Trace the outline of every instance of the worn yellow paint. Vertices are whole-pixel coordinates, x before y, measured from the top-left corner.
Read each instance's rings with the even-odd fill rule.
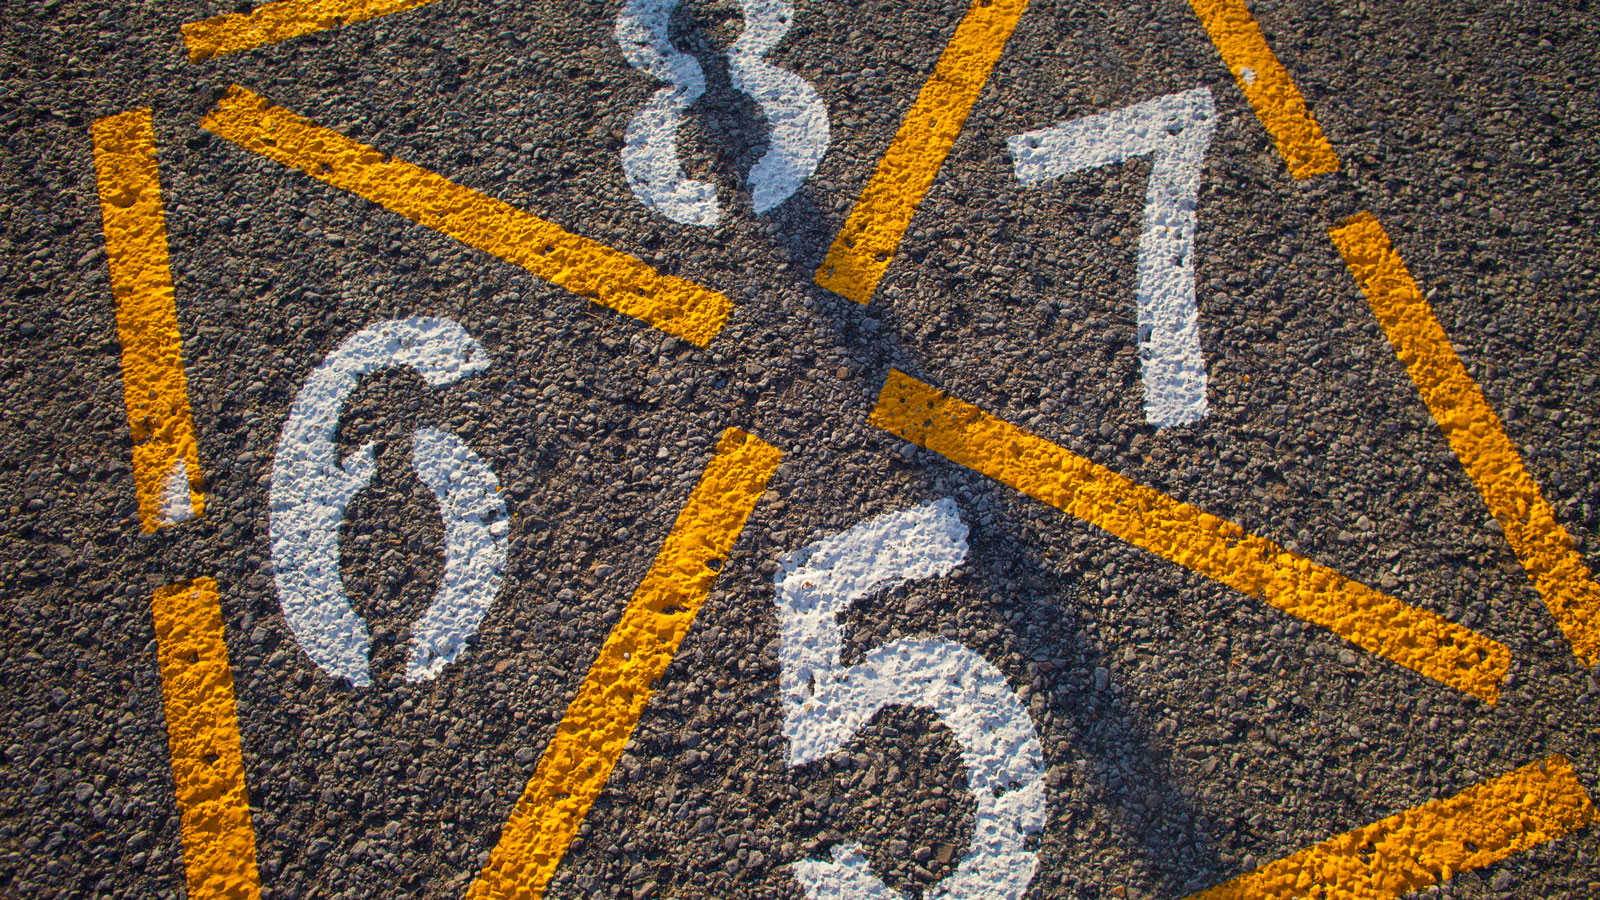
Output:
[[[181,29],[191,62],[201,62],[216,56],[248,50],[294,38],[424,6],[436,0],[282,0],[258,7],[247,13],[233,13],[184,24]]]
[[[1504,425],[1464,366],[1439,322],[1381,225],[1370,213],[1362,213],[1329,232],[1434,418],[1503,531],[1505,536],[1577,655],[1589,667],[1600,661],[1600,592],[1588,568],[1521,458]]]
[[[251,151],[300,170],[328,184],[356,194],[423,225],[520,266],[537,277],[704,347],[722,329],[732,305],[725,295],[680,278],[661,274],[640,260],[598,242],[570,233],[557,225],[310,122],[235,85],[201,124],[208,130]]]
[[[1594,821],[1595,811],[1588,794],[1565,759],[1557,755],[1470,788],[1453,797],[1434,801],[1351,831],[1264,866],[1234,880],[1191,896],[1190,900],[1294,900],[1313,896],[1325,900],[1391,900],[1509,857],[1579,829]]]
[[[147,533],[204,512],[203,484],[182,356],[151,113],[144,108],[96,120],[92,127],[95,165],[122,360],[124,395],[133,442],[133,468],[142,530]]]
[[[1016,24],[1027,7],[1027,0],[974,0],[865,189],[815,275],[816,284],[864,305],[868,302],[889,265],[917,209],[942,166]]]
[[[1300,179],[1336,171],[1340,166],[1338,157],[1313,117],[1305,101],[1289,74],[1268,45],[1260,27],[1243,0],[1190,0],[1193,8],[1256,115],[1268,130],[1294,178]]]
[[[871,417],[873,424],[1094,525],[1123,540],[1264,601],[1285,612],[1328,629],[1354,644],[1443,683],[1494,704],[1509,662],[1508,648],[1425,610],[1415,608],[1354,581],[1229,522],[1138,483],[896,371],[891,371]]]
[[[595,799],[601,792],[653,692],[682,641],[781,456],[776,447],[736,429],[728,429],[653,564],[605,642],[505,826],[485,868],[468,891],[468,900],[530,900],[541,897]]]
[[[174,785],[181,818],[181,828],[188,900],[259,900],[260,886],[231,671],[216,581],[202,577],[188,583],[157,589],[152,602]]]

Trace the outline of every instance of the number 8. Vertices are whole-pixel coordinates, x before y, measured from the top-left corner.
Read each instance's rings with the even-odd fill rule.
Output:
[[[776,577],[780,625],[780,692],[791,768],[818,760],[841,749],[878,711],[892,704],[932,710],[958,739],[977,806],[971,847],[955,873],[927,892],[927,898],[1021,898],[1030,882],[1038,859],[1025,845],[1025,836],[1042,830],[1046,816],[1041,746],[1034,725],[1000,671],[970,648],[940,639],[901,639],[872,650],[855,666],[842,667],[840,617],[855,600],[906,581],[944,575],[966,559],[968,530],[948,497],[924,506],[877,517],[791,554]],[[834,846],[831,859],[797,862],[791,869],[813,900],[900,897],[871,871],[858,843]]]

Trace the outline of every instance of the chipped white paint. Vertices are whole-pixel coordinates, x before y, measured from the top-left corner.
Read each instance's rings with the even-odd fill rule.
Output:
[[[310,658],[329,675],[369,686],[369,630],[344,593],[340,570],[339,530],[350,500],[371,482],[376,466],[376,445],[369,441],[340,461],[335,440],[343,404],[364,376],[392,368],[411,368],[431,386],[442,387],[489,366],[488,353],[459,325],[446,319],[418,317],[373,324],[345,340],[310,374],[294,401],[276,449],[269,495],[269,526],[277,592],[287,623]],[[413,629],[407,679],[429,678],[456,656],[498,592],[505,555],[505,516],[496,481],[486,464],[455,436],[423,428],[417,434],[412,459],[418,474],[439,498],[446,531],[446,575],[432,603]]]
[[[677,151],[677,137],[690,106],[705,93],[706,79],[698,60],[674,47],[669,36],[670,18],[681,0],[625,0],[615,23],[615,38],[629,64],[665,83],[634,115],[627,130],[622,155],[623,168],[634,194],[649,208],[683,224],[710,226],[720,221],[722,213],[714,185],[686,177]],[[816,90],[799,76],[771,65],[763,57],[787,34],[793,19],[793,6],[788,0],[742,0],[744,29],[727,54],[731,85],[759,105],[769,126],[768,149],[748,174],[753,207],[761,214],[786,201],[815,170],[828,146],[830,133],[827,110]]]
[[[1122,109],[1015,136],[1008,141],[1017,179],[1028,185],[1085,170],[1118,164],[1135,157],[1149,157],[1151,165],[1137,266],[1137,319],[1146,420],[1159,427],[1193,423],[1207,416],[1206,371],[1200,342],[1195,288],[1194,247],[1197,198],[1203,161],[1214,130],[1214,108],[1209,89],[1203,87],[1167,95]]]
[[[189,474],[186,457],[181,453],[176,455],[162,485],[161,516],[164,524],[176,524],[191,519],[194,515]]]
[[[929,709],[951,730],[960,745],[976,807],[972,844],[954,873],[927,891],[926,898],[975,898],[1015,900],[1025,893],[1037,865],[1036,853],[1025,846],[1026,836],[1043,830],[1046,814],[1042,751],[1034,724],[998,669],[966,646],[935,639],[901,639],[870,651],[855,666],[842,666],[840,616],[858,599],[907,581],[945,575],[965,559],[967,529],[949,498],[912,509],[879,516],[789,555],[775,578],[781,630],[780,693],[791,768],[836,753],[885,706],[902,705]],[[792,871],[812,900],[891,900],[900,896],[872,872],[859,843],[835,845],[831,860],[812,859],[793,864]]]

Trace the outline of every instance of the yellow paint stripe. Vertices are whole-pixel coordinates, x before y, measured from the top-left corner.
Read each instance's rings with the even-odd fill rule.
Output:
[[[777,448],[736,429],[729,429],[650,569],[603,646],[506,825],[487,865],[467,893],[468,900],[530,900],[541,897],[595,799],[600,793],[653,692],[682,641],[781,456]]]
[[[122,359],[124,395],[133,442],[133,468],[142,530],[146,533],[203,513],[204,500],[197,442],[191,416],[171,274],[151,112],[146,107],[97,120],[92,127],[95,166]]]
[[[161,588],[154,593],[153,608],[173,778],[180,813],[188,900],[259,900],[260,890],[254,835],[247,792],[231,670],[225,642],[217,583],[207,577],[189,583]]]
[[[1329,232],[1434,418],[1478,490],[1576,654],[1588,667],[1600,662],[1600,593],[1586,564],[1528,470],[1502,422],[1463,365],[1449,339],[1380,223],[1370,213],[1362,213]]]
[[[867,304],[893,257],[916,210],[942,166],[1016,24],[1027,7],[1027,0],[974,0],[876,170],[815,275],[816,284],[861,304]]]
[[[1194,10],[1255,113],[1272,136],[1293,177],[1299,179],[1336,171],[1339,167],[1338,157],[1312,116],[1306,103],[1289,74],[1268,45],[1262,31],[1243,0],[1189,0]]]
[[[1189,900],[1290,900],[1307,897],[1338,898],[1342,900],[1391,900],[1509,857],[1582,828],[1593,821],[1596,813],[1588,795],[1565,758],[1555,756],[1469,788],[1455,797],[1434,801],[1335,837],[1194,896]]]
[[[1511,657],[1506,647],[1424,610],[1415,608],[1358,583],[1240,527],[1131,480],[896,371],[891,371],[871,418],[873,424],[1094,525],[1123,540],[1264,601],[1285,612],[1328,629],[1359,646],[1442,683],[1494,703]]]
[[[248,50],[294,38],[424,6],[436,0],[283,0],[261,6],[247,13],[233,13],[184,24],[181,29],[191,61],[198,63],[219,55]]]
[[[704,347],[723,328],[732,306],[727,296],[686,280],[662,274],[640,260],[598,242],[571,233],[550,222],[314,124],[235,85],[201,124],[207,129],[240,146],[381,205],[409,219],[520,266],[537,277]]]

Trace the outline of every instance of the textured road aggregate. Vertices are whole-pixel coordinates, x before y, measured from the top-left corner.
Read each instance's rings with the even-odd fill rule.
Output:
[[[237,9],[215,1],[144,4],[47,0],[0,11],[0,592],[0,894],[19,897],[186,897],[150,594],[202,575],[219,581],[264,898],[461,897],[479,872],[574,694],[729,426],[760,436],[785,454],[549,889],[550,897],[802,898],[789,866],[855,840],[890,887],[923,897],[957,868],[973,836],[974,806],[958,741],[928,710],[890,708],[826,762],[787,766],[773,579],[784,555],[872,516],[951,496],[970,529],[970,556],[952,575],[874,594],[843,617],[845,663],[900,637],[931,636],[968,646],[1003,672],[1041,736],[1049,806],[1029,898],[1182,898],[1338,834],[1560,753],[1591,793],[1600,787],[1600,676],[1577,660],[1393,352],[1325,229],[1365,209],[1377,214],[1585,560],[1600,562],[1600,13],[1588,3],[1271,2],[1250,7],[1343,162],[1331,176],[1294,181],[1187,3],[1034,3],[1024,15],[868,306],[818,288],[812,277],[966,8],[949,2],[796,2],[792,29],[766,60],[814,85],[829,109],[832,139],[818,169],[782,206],[757,215],[744,180],[769,142],[761,108],[732,87],[726,57],[743,17],[731,0],[687,0],[672,16],[673,41],[707,73],[677,146],[688,176],[717,184],[725,215],[716,227],[681,225],[645,208],[618,162],[631,118],[662,83],[628,65],[612,35],[617,3],[451,0],[195,64],[185,57],[180,25]],[[1495,706],[1442,685],[871,426],[868,414],[893,367],[1109,468],[1508,646],[1513,661]],[[705,349],[535,279],[524,270],[216,137],[198,124],[234,83],[331,129],[729,296],[732,317]],[[377,442],[377,474],[347,509],[341,537],[343,586],[372,629],[372,688],[330,679],[298,646],[275,592],[267,501],[276,445],[297,390],[328,352],[369,323],[424,314],[459,321],[494,359],[486,371],[437,390],[400,369],[367,377],[344,404],[339,453]],[[1144,422],[1133,289],[1149,163],[1139,160],[1024,187],[1004,149],[1010,136],[1202,85],[1217,113],[1199,192],[1194,264],[1211,413],[1197,424],[1157,429]],[[186,373],[208,499],[202,518],[141,534],[90,128],[100,116],[152,108]],[[432,681],[405,681],[408,630],[445,574],[439,501],[411,470],[412,434],[422,425],[455,433],[497,472],[511,526],[503,588],[464,653]],[[1600,831],[1592,827],[1420,892],[1429,899],[1600,896]]]

